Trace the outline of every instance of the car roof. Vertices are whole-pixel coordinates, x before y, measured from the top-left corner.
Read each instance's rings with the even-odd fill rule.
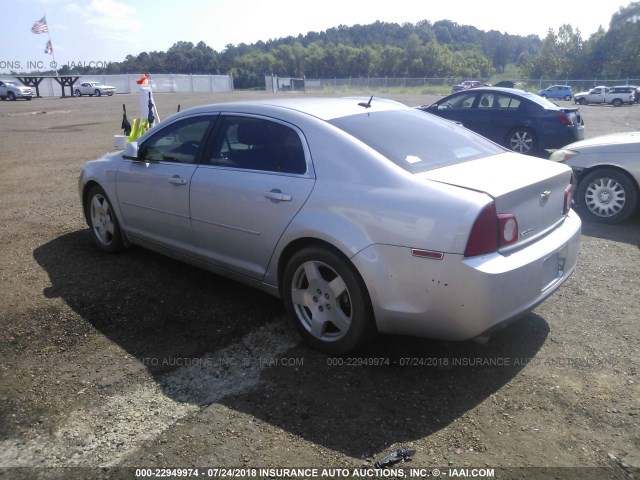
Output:
[[[242,101],[205,105],[185,110],[180,113],[193,114],[216,112],[257,113],[257,108],[264,113],[277,110],[290,110],[310,115],[326,121],[337,118],[353,115],[393,110],[413,110],[409,107],[399,102],[387,99],[374,97],[307,97],[281,98],[262,99],[251,101]]]

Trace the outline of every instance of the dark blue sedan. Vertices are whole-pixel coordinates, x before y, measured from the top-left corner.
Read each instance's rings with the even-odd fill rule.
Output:
[[[534,94],[516,89],[489,87],[483,87],[452,94],[431,105],[418,107],[424,111],[454,121],[460,122],[466,127],[507,148],[525,154],[537,154],[542,150],[555,149],[584,138],[584,123],[577,108],[562,108],[551,102]]]

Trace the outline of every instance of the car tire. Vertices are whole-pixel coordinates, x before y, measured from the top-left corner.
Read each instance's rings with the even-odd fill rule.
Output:
[[[8,92],[7,97],[10,101],[15,101],[16,99],[15,94],[12,92]]]
[[[621,99],[617,98],[612,101],[613,106],[618,107],[622,105],[623,103],[623,101]]]
[[[109,253],[117,252],[123,249],[123,243],[120,226],[111,203],[103,189],[99,186],[95,185],[89,191],[86,197],[85,211],[90,228],[92,236],[96,245],[101,249]]]
[[[571,95],[566,95],[564,98],[565,101],[571,101],[572,98]]]
[[[327,354],[340,355],[352,351],[370,338],[375,331],[371,303],[364,283],[353,265],[341,254],[325,247],[313,246],[301,250],[294,254],[288,262],[284,271],[282,294],[287,313],[304,340],[312,347]]]
[[[94,93],[96,95],[94,96],[100,97],[101,95],[101,91],[97,89],[96,89]]]
[[[26,102],[27,101],[31,101],[32,99],[32,97],[25,97]]]
[[[579,180],[575,198],[577,211],[583,219],[588,221],[607,224],[613,224],[621,222],[630,217],[636,210],[638,202],[638,188],[628,175],[622,171],[611,168],[599,168],[589,173]]]
[[[548,96],[544,94],[540,96],[543,97],[541,98],[548,99]]]
[[[587,105],[587,100],[585,98],[581,98],[576,102],[579,103],[581,105]]]
[[[77,97],[81,97],[82,95],[79,89],[76,89],[74,92],[74,96]]]
[[[533,154],[537,152],[538,147],[538,143],[535,135],[531,129],[524,127],[518,127],[511,130],[507,136],[506,143],[507,148],[522,154]]]

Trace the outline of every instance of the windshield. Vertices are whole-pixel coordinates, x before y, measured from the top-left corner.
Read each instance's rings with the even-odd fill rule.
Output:
[[[385,111],[355,115],[334,119],[329,122],[371,147],[399,166],[412,173],[417,173],[449,165],[460,163],[504,152],[503,148],[459,125],[416,109]]]

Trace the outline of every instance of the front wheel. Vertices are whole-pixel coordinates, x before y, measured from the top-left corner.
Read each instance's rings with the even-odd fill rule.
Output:
[[[16,99],[16,97],[14,93],[12,92],[8,92],[7,96],[10,101],[15,101]]]
[[[608,224],[613,224],[621,222],[631,216],[637,207],[638,197],[638,190],[632,180],[623,172],[609,168],[601,168],[587,174],[584,178],[580,179],[576,194],[576,206],[583,219],[589,221]]]
[[[371,303],[362,279],[347,259],[330,249],[319,247],[309,247],[298,252],[289,260],[284,273],[282,294],[285,306],[289,316],[305,341],[314,348],[328,354],[344,354],[353,350],[363,343],[375,331]]]
[[[109,252],[116,252],[123,249],[123,243],[119,223],[109,199],[103,189],[96,185],[91,188],[87,196],[85,208],[93,239],[98,247],[103,250]]]
[[[587,100],[584,98],[580,98],[578,101],[579,104],[584,106],[585,105],[587,104]]]
[[[81,93],[79,89],[76,89],[74,92],[74,96],[77,97],[81,97],[82,94]]]
[[[613,106],[618,107],[622,105],[623,103],[623,101],[621,99],[617,98],[612,101]]]
[[[529,128],[521,127],[512,130],[507,137],[507,147],[512,150],[524,154],[532,154],[536,152],[537,148],[537,141],[533,132]]]

